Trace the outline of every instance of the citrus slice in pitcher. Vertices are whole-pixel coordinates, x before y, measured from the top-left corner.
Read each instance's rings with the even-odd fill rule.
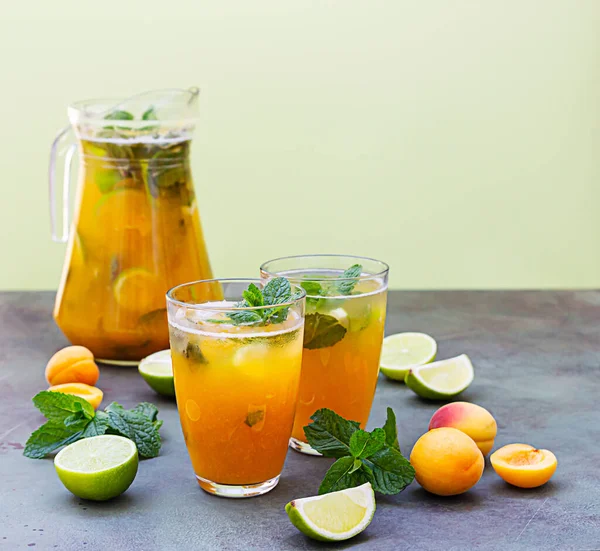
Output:
[[[113,287],[113,294],[118,305],[123,309],[143,313],[163,308],[165,307],[164,291],[161,286],[161,279],[155,274],[144,268],[130,268],[119,273],[114,282]]]

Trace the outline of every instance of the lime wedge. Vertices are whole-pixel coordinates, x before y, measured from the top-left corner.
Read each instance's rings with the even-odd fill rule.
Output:
[[[422,398],[437,399],[443,399],[453,397],[461,393],[470,385],[474,377],[474,371],[469,357],[464,354],[453,358],[439,361],[426,365],[411,368],[405,378],[406,385]]]
[[[430,362],[434,360],[437,352],[437,342],[430,336],[423,333],[408,332],[391,335],[385,338],[383,342],[380,364],[382,373],[391,379],[404,381],[406,375],[412,367],[419,366]]]
[[[116,497],[127,490],[135,478],[138,467],[138,452],[134,442],[121,436],[111,435],[101,435],[80,440],[67,446],[57,454],[54,460],[55,469],[61,481],[67,489],[75,495],[83,499],[102,501]]]
[[[171,353],[169,349],[154,353],[141,360],[138,369],[141,375],[148,385],[159,394],[172,397],[175,396],[174,379],[172,366]]]
[[[285,508],[290,519],[296,528],[306,535],[314,539],[322,541],[337,541],[346,540],[365,530],[372,520],[376,508],[374,492],[369,482],[360,486],[323,495],[294,500],[287,504]]]

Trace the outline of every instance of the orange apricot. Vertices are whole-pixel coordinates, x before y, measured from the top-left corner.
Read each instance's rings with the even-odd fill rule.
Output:
[[[410,457],[410,462],[415,470],[415,477],[418,483],[426,490],[431,493],[442,496],[449,496],[464,493],[476,484],[482,476],[484,465],[484,459],[483,455],[473,440],[459,429],[444,427],[431,430],[420,437],[413,448]]]
[[[82,383],[65,383],[51,386],[46,390],[54,392],[59,392],[67,394],[72,394],[86,400],[92,405],[94,409],[97,409],[103,398],[103,393],[99,388]]]
[[[497,474],[507,483],[522,488],[534,488],[545,484],[553,475],[557,467],[557,459],[551,451],[543,449],[537,449],[532,446],[524,444],[511,444],[503,447],[494,452],[490,457],[491,464]]]
[[[483,407],[467,402],[453,402],[441,407],[435,412],[430,421],[429,430],[444,427],[450,427],[455,428],[463,432],[473,439],[483,454],[487,455],[492,449],[497,432],[497,425],[493,416]]]
[[[94,361],[94,356],[90,350],[82,346],[69,346],[55,353],[48,362],[45,371],[45,377],[50,386],[68,383],[84,383],[91,386],[95,385],[99,377],[99,370]]]

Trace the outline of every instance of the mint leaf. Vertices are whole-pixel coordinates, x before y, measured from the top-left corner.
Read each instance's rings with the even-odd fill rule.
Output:
[[[399,451],[389,447],[386,447],[368,458],[364,459],[364,463],[372,470],[374,477],[374,482],[373,486],[375,490],[380,493],[390,495],[399,493],[401,491],[413,481],[415,472],[409,461],[403,457]]]
[[[304,348],[309,350],[330,347],[334,345],[343,339],[347,331],[345,327],[341,325],[335,317],[328,315],[316,312],[305,315]]]
[[[62,421],[71,415],[80,412],[89,418],[93,418],[95,414],[94,410],[90,403],[82,398],[70,394],[48,391],[40,391],[32,400],[34,404],[48,420]]]
[[[203,354],[199,345],[190,341],[187,345],[185,350],[183,351],[183,355],[186,359],[191,360],[192,363],[200,364],[204,365],[208,363],[207,359]]]
[[[150,419],[138,411],[132,410],[126,410],[119,404],[113,401],[105,410],[108,415],[108,426],[110,431],[129,438],[135,442],[140,456],[147,458],[154,457],[158,455],[161,445],[160,436],[156,427]]]
[[[133,114],[123,110],[115,110],[108,114],[103,118],[106,120],[133,120],[134,118]]]
[[[275,305],[289,302],[291,298],[291,286],[289,281],[283,277],[276,277],[278,278],[271,279],[265,286],[262,292],[264,299],[264,305]]]
[[[86,438],[105,434],[109,426],[108,421],[108,415],[102,411],[98,411],[95,417],[88,424],[83,431],[82,438]]]
[[[265,413],[264,409],[256,409],[256,410],[248,412],[245,422],[249,427],[252,427],[262,421],[263,421]]]
[[[359,461],[357,466],[355,459],[351,457],[344,457],[337,460],[330,468],[327,472],[319,488],[319,495],[358,486],[373,480],[372,474],[370,473],[368,468]]]
[[[155,111],[154,106],[150,106],[143,114],[142,116],[142,120],[158,120],[158,118]]]
[[[360,429],[352,434],[349,445],[351,454],[354,458],[361,459],[368,457],[380,450],[386,445],[385,440],[385,433],[383,429],[379,428],[370,433]]]
[[[33,432],[26,443],[23,454],[27,457],[35,459],[40,459],[66,445],[81,439],[83,434],[83,430],[78,430],[74,431],[60,422],[54,420],[50,420]]]
[[[362,273],[362,265],[356,264],[349,268],[344,271],[340,277],[340,281],[337,282],[337,289],[340,294],[345,295],[350,295],[354,288],[358,282],[358,279]]]
[[[391,407],[387,407],[387,417],[383,429],[385,432],[385,441],[388,446],[395,449],[400,452],[400,448],[398,440],[397,431],[396,419],[395,414]]]
[[[313,422],[304,427],[304,432],[308,442],[312,447],[326,457],[331,457],[340,458],[346,456],[352,455],[350,451],[350,440],[353,433],[359,430],[359,423],[354,421],[348,421],[331,410],[324,408],[316,411],[311,417]]]
[[[138,412],[146,416],[149,420],[153,422],[157,420],[158,412],[158,408],[154,404],[147,402],[142,402],[137,405],[130,411]]]
[[[315,281],[302,281],[299,285],[306,291],[307,295],[313,296],[313,297],[322,295],[322,287],[320,283]]]
[[[241,310],[239,311],[228,312],[227,315],[230,319],[235,325],[246,325],[258,323],[263,321],[263,318],[259,312],[254,310]]]
[[[263,295],[260,289],[252,282],[244,292],[243,290],[243,296],[245,300],[247,306],[251,307],[264,306],[264,300]]]

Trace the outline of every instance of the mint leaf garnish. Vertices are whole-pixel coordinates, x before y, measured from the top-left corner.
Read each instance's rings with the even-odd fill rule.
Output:
[[[82,434],[82,438],[84,438],[102,435],[106,433],[109,427],[108,419],[108,415],[102,411],[98,411],[96,415],[86,427]]]
[[[362,485],[368,481],[374,487],[375,480],[371,469],[360,460],[349,457],[345,457],[337,460],[330,468],[327,472],[319,488],[319,495]]]
[[[76,441],[82,438],[83,431],[79,430],[74,431],[70,428],[65,426],[64,423],[54,420],[50,420],[34,431],[26,442],[23,454],[29,458],[40,459],[64,446]]]
[[[261,291],[254,283],[251,283],[245,291],[243,291],[243,295],[244,299],[248,305],[252,307],[263,306],[265,300]]]
[[[243,300],[235,305],[239,308],[257,308],[253,310],[240,310],[225,313],[229,323],[236,325],[265,325],[270,323],[277,324],[286,320],[289,312],[289,306],[282,306],[278,308],[276,306],[292,302],[301,297],[300,293],[292,294],[290,282],[285,278],[279,277],[269,281],[261,291],[253,282],[243,293]],[[215,323],[223,323],[223,320],[208,320]],[[268,306],[271,308],[258,308],[262,306]]]
[[[151,420],[138,410],[125,410],[120,404],[113,402],[105,410],[108,414],[108,425],[110,433],[122,435],[134,441],[141,456],[146,458],[157,457],[161,446],[160,434]]]
[[[414,478],[415,472],[409,461],[398,451],[392,448],[387,447],[362,461],[372,470],[375,480],[374,489],[380,493],[390,495],[397,494],[412,482]]]
[[[91,404],[82,398],[69,394],[47,391],[40,391],[32,400],[34,404],[48,420],[54,420],[62,422],[66,417],[79,412],[85,412],[90,419],[94,417],[95,412]]]
[[[356,264],[345,270],[343,274],[340,277],[341,281],[337,282],[337,288],[340,294],[345,295],[350,295],[354,288],[358,282],[358,279],[362,273],[362,265]]]
[[[142,115],[142,120],[158,120],[158,118],[155,111],[154,106],[150,106]]]
[[[322,348],[331,347],[343,339],[347,331],[345,327],[341,325],[338,319],[330,315],[315,312],[307,315],[305,317],[304,348],[312,350]]]
[[[396,418],[392,408],[388,407],[387,410],[387,417],[383,429],[385,432],[385,441],[388,446],[395,449],[400,452],[400,448],[398,440],[397,431]]]
[[[306,293],[314,297],[322,295],[322,287],[320,283],[315,281],[302,281],[300,284],[301,287],[305,289]]]
[[[353,433],[359,429],[360,423],[353,421],[348,421],[331,410],[324,408],[316,411],[311,417],[312,423],[304,427],[304,432],[310,445],[324,456],[338,458],[351,455],[350,448],[350,440]]]
[[[380,450],[386,445],[385,439],[386,435],[383,429],[376,429],[370,433],[360,429],[352,434],[349,445],[351,454],[354,458],[361,459],[368,457]]]
[[[134,118],[133,114],[123,110],[115,110],[108,114],[103,118],[106,120],[119,120],[117,121],[126,120],[133,120]],[[104,126],[104,129],[111,130],[115,130],[116,128],[120,128],[128,130],[131,128],[126,126],[120,125],[110,126]]]
[[[202,352],[198,343],[188,342],[186,348],[183,352],[183,356],[194,363],[204,365],[208,363],[207,359]]]
[[[370,481],[375,491],[384,494],[397,494],[414,480],[414,469],[397,448],[397,438],[394,412],[389,407],[386,425],[371,432],[360,429],[358,422],[346,420],[329,409],[319,409],[311,418],[313,422],[303,428],[310,445],[325,456],[338,458],[327,473],[319,489],[320,494],[357,486]]]
[[[122,110],[115,110],[108,114],[103,118],[106,120],[133,120],[134,118],[133,114],[129,112]]]
[[[249,427],[252,427],[260,422],[264,420],[265,413],[265,409],[254,409],[253,411],[249,411],[246,417],[245,422]]]
[[[141,457],[152,457],[157,456],[161,446],[160,436],[158,430],[163,422],[157,419],[158,409],[152,404],[143,401],[131,410],[126,410],[118,404],[113,402],[103,411],[95,411],[89,402],[70,394],[46,391],[42,391],[33,398],[34,403],[49,420],[30,435],[24,450],[24,455],[31,458],[42,458],[64,446],[81,439],[101,435],[106,433],[119,434],[129,438],[135,442]]]

